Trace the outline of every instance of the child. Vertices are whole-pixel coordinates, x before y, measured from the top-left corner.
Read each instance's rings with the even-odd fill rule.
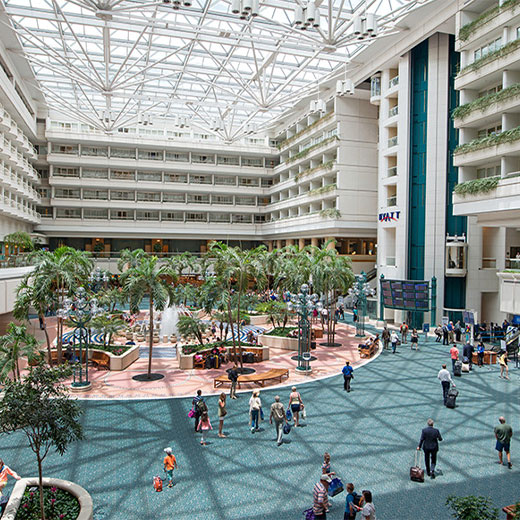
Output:
[[[163,450],[166,454],[163,462],[164,464],[164,469],[167,475],[168,481],[168,487],[173,487],[173,470],[178,468],[175,456],[172,453],[172,449],[169,447]]]
[[[5,466],[2,459],[0,459],[0,497],[2,494],[2,492],[6,485],[7,484],[8,476],[9,475],[13,477],[17,480],[20,480],[21,478],[17,473],[12,470],[6,465]]]
[[[197,429],[199,432],[200,430],[202,435],[200,444],[204,446],[208,445],[205,441],[207,431],[212,430],[212,427],[210,421],[209,416],[207,411],[203,411],[201,415]]]

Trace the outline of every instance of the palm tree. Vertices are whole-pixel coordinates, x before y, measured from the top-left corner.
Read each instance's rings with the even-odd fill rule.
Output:
[[[180,334],[185,337],[191,336],[195,336],[199,342],[200,346],[204,346],[202,334],[206,331],[207,325],[198,318],[193,316],[184,315],[179,317],[178,323],[177,327]]]
[[[48,298],[54,305],[54,311],[63,306],[64,300],[74,292],[78,286],[86,284],[93,265],[88,253],[66,246],[62,246],[52,252],[46,251],[38,251],[31,256],[35,263],[35,268],[31,274],[31,279]],[[57,351],[58,363],[62,363],[62,350],[63,318],[58,316],[57,327]]]
[[[327,317],[327,344],[334,344],[335,334],[335,320],[334,314],[338,291],[345,294],[354,281],[354,277],[351,267],[351,261],[349,257],[339,255],[336,249],[326,249],[330,241],[320,248],[314,247],[312,250],[312,262],[311,269],[313,286],[316,291],[322,294],[325,299],[325,305],[328,310]]]
[[[147,256],[147,253],[142,249],[131,250],[129,249],[123,249],[120,253],[120,257],[117,264],[118,269],[121,273],[128,269],[136,266],[140,258]]]
[[[186,251],[180,254],[172,256],[168,259],[168,263],[171,269],[177,276],[177,278],[181,278],[183,272],[187,270],[189,275],[190,274],[199,272],[199,262],[198,258],[194,256],[190,251]]]
[[[140,304],[147,295],[149,299],[149,357],[147,378],[152,379],[151,371],[154,323],[153,324],[154,308],[162,311],[173,298],[173,286],[166,280],[170,277],[175,277],[175,273],[173,273],[168,265],[159,265],[158,257],[148,255],[144,256],[140,255],[135,265],[124,271],[121,277],[124,289],[129,298],[130,308],[133,312],[138,312]]]
[[[28,360],[31,361],[38,356],[38,344],[35,338],[27,332],[26,325],[17,325],[11,322],[7,328],[7,333],[0,337],[0,381],[4,382],[11,371],[15,381],[20,379],[19,358],[23,356],[27,356]]]
[[[103,343],[105,347],[110,347],[112,336],[127,326],[125,321],[110,313],[104,313],[97,316],[90,321],[89,326],[93,329],[99,331],[103,334]]]

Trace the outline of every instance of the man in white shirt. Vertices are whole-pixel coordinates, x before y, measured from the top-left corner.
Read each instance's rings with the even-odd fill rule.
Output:
[[[397,344],[399,340],[398,336],[395,330],[393,331],[392,332],[390,338],[392,346],[392,353],[394,353],[396,352]]]
[[[456,386],[453,382],[451,376],[449,372],[446,368],[446,364],[443,364],[441,369],[438,374],[438,378],[441,382],[443,391],[443,395],[444,405],[446,405],[448,393],[451,385]]]

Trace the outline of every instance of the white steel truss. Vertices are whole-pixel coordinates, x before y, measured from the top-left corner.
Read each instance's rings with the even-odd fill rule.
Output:
[[[308,7],[308,0],[261,0],[255,16],[232,14],[232,6],[237,0],[192,0],[159,0],[4,0],[6,11],[51,109],[63,112],[97,129],[110,133],[122,127],[168,119],[186,118],[195,126],[231,142],[246,134],[260,130],[319,83],[349,62],[356,53],[372,40],[357,40],[352,29],[354,18],[370,13],[376,14],[379,37],[398,31],[398,21],[419,5],[431,0],[314,0],[319,20],[302,31],[294,22],[295,9]]]

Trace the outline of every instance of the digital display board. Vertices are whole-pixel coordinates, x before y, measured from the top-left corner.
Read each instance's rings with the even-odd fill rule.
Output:
[[[383,279],[381,282],[381,291],[383,303],[386,308],[411,311],[429,311],[430,307],[430,296],[429,283],[426,281],[411,281],[391,280]]]

